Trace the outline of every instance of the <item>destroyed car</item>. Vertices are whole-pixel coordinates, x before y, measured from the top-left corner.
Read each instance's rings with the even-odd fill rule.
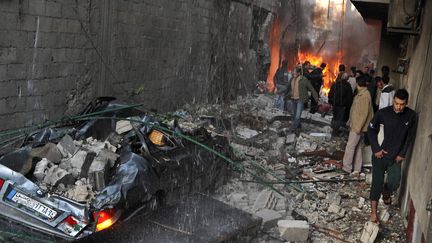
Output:
[[[112,99],[104,98],[91,103],[85,110],[76,116],[61,120],[53,125],[8,138],[0,143],[0,215],[41,232],[65,239],[74,240],[111,227],[115,223],[123,223],[133,216],[156,208],[191,192],[202,192],[214,189],[217,185],[222,184],[226,175],[227,163],[215,155],[213,149],[222,153],[229,153],[229,145],[224,137],[212,136],[203,125],[184,126],[174,118],[160,118],[140,110],[134,106],[115,104]]]

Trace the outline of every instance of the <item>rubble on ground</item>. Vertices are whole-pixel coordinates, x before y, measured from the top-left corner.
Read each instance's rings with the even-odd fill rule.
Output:
[[[294,134],[290,129],[290,114],[273,108],[273,98],[269,95],[260,94],[239,99],[227,108],[216,104],[203,107],[186,106],[183,112],[187,115],[187,119],[179,119],[179,125],[200,120],[201,116],[212,117],[219,126],[213,127],[211,131],[228,137],[236,160],[241,162],[245,169],[254,173],[238,173],[224,186],[215,193],[215,198],[263,219],[261,230],[258,242],[284,242],[288,241],[313,242],[356,242],[364,238],[370,241],[373,237],[377,238],[375,242],[399,242],[404,240],[403,222],[396,207],[387,209],[380,203],[379,210],[383,212],[382,218],[389,222],[377,229],[364,223],[369,221],[370,208],[368,199],[371,179],[370,166],[366,165],[360,178],[352,178],[341,173],[342,159],[348,134],[342,137],[331,137],[331,114],[311,114],[304,110],[302,116],[302,128],[300,133]],[[258,178],[266,178],[264,182]]]
[[[69,135],[65,135],[57,144],[49,143],[41,147],[32,148],[31,156],[41,159],[37,162],[33,174],[37,181],[36,182],[40,187],[48,190],[48,192],[63,196],[78,202],[85,203],[89,203],[100,191],[104,189],[108,181],[110,170],[114,167],[119,155],[114,152],[118,149],[107,141],[99,141],[91,137],[84,140],[74,140]]]

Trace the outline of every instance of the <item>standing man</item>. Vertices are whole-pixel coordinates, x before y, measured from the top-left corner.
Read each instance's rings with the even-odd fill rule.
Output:
[[[382,79],[383,87],[380,95],[379,102],[379,109],[381,109],[392,105],[393,101],[394,93],[395,95],[395,90],[391,84],[390,85],[390,81],[389,76],[383,76]]]
[[[286,100],[291,99],[291,109],[293,121],[292,124],[292,130],[298,130],[300,127],[300,120],[302,112],[304,108],[304,104],[309,100],[308,91],[310,91],[314,99],[317,101],[319,100],[317,93],[311,84],[308,79],[301,75],[302,69],[301,67],[296,67],[294,71],[290,86],[286,95]]]
[[[276,72],[274,77],[274,81],[276,89],[276,99],[274,105],[274,107],[284,111],[286,110],[285,94],[288,90],[289,84],[291,77],[290,78],[291,74],[288,71],[287,66],[287,62],[288,61],[284,60],[281,65]]]
[[[366,86],[367,86],[366,80],[364,76],[360,76],[356,78],[358,87],[357,88],[358,92],[354,99],[350,112],[348,124],[350,127],[350,131],[343,159],[343,170],[347,173],[352,173],[352,177],[359,177],[363,160],[362,155],[362,151],[363,145],[362,141],[363,133],[367,131],[369,122],[370,122],[373,116],[373,112],[371,96]]]
[[[333,118],[331,122],[332,132],[332,136],[334,137],[339,135],[339,128],[347,122],[348,118],[345,114],[350,110],[353,100],[353,94],[351,86],[348,82],[348,74],[344,73],[340,79],[333,83],[329,92],[328,99],[329,103],[333,106]]]
[[[395,92],[393,101],[393,105],[379,110],[378,111],[369,125],[368,134],[370,140],[373,153],[372,160],[372,182],[370,195],[371,203],[371,214],[370,219],[373,223],[378,221],[377,207],[379,199],[382,193],[384,204],[391,205],[391,195],[399,187],[401,175],[401,162],[404,160],[409,147],[413,141],[415,133],[416,112],[406,106],[409,96],[408,92],[404,89],[400,89]],[[384,136],[384,140],[380,146],[377,138],[381,123],[385,127]],[[388,178],[388,184],[384,184],[384,174],[387,170]]]
[[[327,64],[325,63],[321,63],[320,67],[316,68],[314,68],[312,72],[309,75],[311,83],[317,93],[319,93],[322,85],[323,83],[323,72],[326,67]],[[318,104],[311,96],[311,102],[310,113],[314,114],[315,113],[318,111]]]

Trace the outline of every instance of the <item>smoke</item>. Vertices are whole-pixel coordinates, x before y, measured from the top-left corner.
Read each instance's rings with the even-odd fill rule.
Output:
[[[370,63],[376,63],[378,56],[381,27],[379,22],[366,24],[365,22],[349,0],[288,0],[282,1],[282,5],[279,15],[281,32],[281,52],[280,50],[281,59],[286,59],[291,67],[298,62],[298,52],[314,55],[318,55],[322,57],[324,62],[339,59],[338,61],[351,66],[359,66],[366,65]]]

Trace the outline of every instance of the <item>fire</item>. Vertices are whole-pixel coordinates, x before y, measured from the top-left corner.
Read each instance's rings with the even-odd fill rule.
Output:
[[[276,18],[273,22],[270,33],[270,39],[269,37],[270,47],[270,54],[271,62],[267,78],[267,89],[269,92],[273,92],[275,88],[275,85],[273,81],[273,78],[278,68],[280,59],[279,53],[280,49],[280,19]]]
[[[339,65],[342,63],[341,60],[341,54],[342,53],[338,52],[336,54],[330,57],[325,57],[308,53],[299,53],[298,56],[300,62],[303,63],[303,62],[308,61],[314,66],[319,67],[323,62],[327,64],[326,68],[323,71],[323,78],[324,80],[323,85],[321,90],[326,96],[330,90],[331,86],[336,80],[338,72]]]

